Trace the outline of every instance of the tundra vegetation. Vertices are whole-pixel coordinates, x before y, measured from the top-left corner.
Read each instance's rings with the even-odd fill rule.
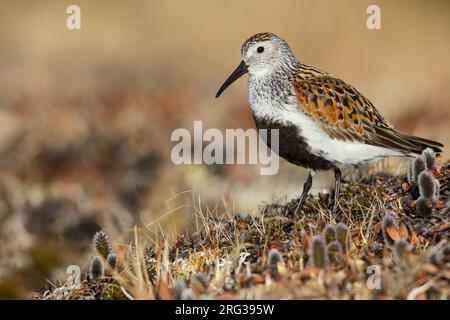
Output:
[[[323,193],[308,197],[302,214],[294,216],[296,202],[266,204],[260,207],[258,214],[252,216],[239,212],[226,212],[221,215],[213,214],[209,211],[196,210],[195,217],[201,222],[195,231],[177,235],[177,240],[170,244],[164,239],[150,243],[144,230],[134,227],[134,241],[128,244],[114,244],[104,230],[95,233],[90,263],[82,273],[78,286],[66,283],[36,292],[35,299],[300,299],[448,299],[450,292],[449,200],[450,162],[443,162],[428,150],[413,161],[407,175],[374,174],[357,182],[346,182],[342,187],[339,212],[336,217],[331,214],[333,194]],[[369,282],[379,275],[378,285]],[[372,274],[375,267],[379,274]]]

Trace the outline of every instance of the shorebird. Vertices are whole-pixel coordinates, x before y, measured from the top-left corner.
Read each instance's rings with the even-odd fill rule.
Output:
[[[315,67],[304,64],[298,60],[285,40],[272,33],[258,33],[246,40],[241,47],[241,56],[242,60],[237,68],[222,85],[216,95],[217,99],[226,88],[243,75],[248,73],[248,99],[257,129],[279,129],[279,137],[278,155],[295,165],[307,168],[309,172],[297,205],[295,213],[302,208],[312,184],[313,175],[316,170],[334,170],[335,182],[333,213],[337,213],[341,178],[341,168],[347,165],[358,165],[391,156],[409,157],[419,154],[427,147],[441,153],[442,143],[401,133],[392,127],[382,116],[372,103],[356,89],[342,80]],[[271,148],[270,137],[265,142]]]

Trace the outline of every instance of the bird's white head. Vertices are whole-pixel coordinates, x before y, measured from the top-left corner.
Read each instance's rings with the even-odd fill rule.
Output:
[[[244,42],[241,48],[241,63],[224,83],[215,96],[218,97],[226,88],[243,75],[248,72],[251,77],[263,77],[280,70],[295,66],[298,62],[287,43],[280,37],[272,33],[266,33],[268,32],[255,34]]]
[[[285,64],[289,64],[293,57],[295,59],[289,46],[282,38],[272,33],[258,33],[246,40],[241,47],[241,58],[247,66],[249,74],[256,76],[261,75],[263,76],[275,70],[280,66]]]

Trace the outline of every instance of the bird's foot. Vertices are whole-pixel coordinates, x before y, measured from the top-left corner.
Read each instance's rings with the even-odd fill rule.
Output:
[[[306,198],[305,196],[301,196],[291,200],[287,205],[287,211],[289,215],[296,216],[300,213],[304,206]]]
[[[304,203],[304,201],[300,201],[300,199],[295,207],[294,214],[294,216],[297,216],[303,207]]]

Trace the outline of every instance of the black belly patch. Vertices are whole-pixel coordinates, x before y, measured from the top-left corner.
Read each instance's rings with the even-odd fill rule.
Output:
[[[279,148],[278,155],[293,164],[300,166],[317,170],[328,170],[336,167],[332,163],[319,155],[313,154],[310,149],[304,138],[301,134],[301,130],[293,124],[288,124],[266,118],[254,118],[258,130],[265,129],[269,130],[274,129],[279,129]],[[271,136],[268,130],[267,137],[267,145],[271,148]]]

